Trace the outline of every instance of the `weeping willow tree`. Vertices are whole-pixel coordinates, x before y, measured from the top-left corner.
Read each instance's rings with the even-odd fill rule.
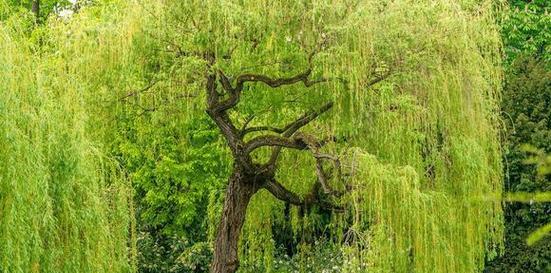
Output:
[[[475,272],[483,268],[484,258],[493,258],[501,249],[502,220],[500,202],[486,201],[501,193],[500,156],[497,127],[496,105],[500,81],[499,38],[492,17],[493,3],[473,1],[364,1],[328,0],[322,1],[168,1],[147,8],[154,22],[145,27],[162,50],[159,56],[173,59],[168,78],[191,102],[185,110],[191,118],[205,110],[225,138],[233,161],[233,169],[226,188],[225,199],[215,240],[211,272],[235,272],[239,266],[239,252],[247,260],[264,259],[264,270],[270,271],[274,249],[271,227],[276,220],[284,217],[284,204],[293,205],[295,231],[299,237],[307,229],[309,210],[331,211],[331,238],[345,253],[344,272]]]
[[[71,78],[62,76],[68,72],[61,58],[42,50],[34,39],[40,36],[40,29],[35,29],[34,20],[31,15],[26,13],[12,14],[2,0],[0,4],[0,13],[7,18],[0,23],[0,272],[12,273],[23,272],[133,272],[131,258],[129,254],[130,208],[130,191],[117,166],[100,151],[87,132],[87,114],[82,94],[70,84]]]
[[[174,126],[205,114],[218,126],[233,164],[218,222],[211,225],[214,254],[210,272],[222,273],[238,271],[239,265],[261,260],[263,271],[274,271],[274,224],[288,218],[300,243],[298,256],[307,256],[314,245],[306,238],[320,212],[330,216],[326,234],[344,258],[341,272],[479,272],[485,259],[491,259],[501,251],[502,218],[499,200],[501,177],[497,106],[500,75],[499,37],[493,19],[494,4],[488,1],[336,0],[287,1],[171,0],[143,2],[107,1],[83,9],[70,20],[48,23],[41,60],[43,74],[7,71],[29,80],[33,91],[44,85],[62,87],[65,92],[36,92],[45,99],[22,108],[1,109],[37,109],[34,122],[48,125],[23,127],[39,131],[26,134],[43,141],[32,142],[29,137],[1,143],[24,146],[41,160],[18,161],[17,170],[52,159],[78,160],[63,171],[89,179],[71,186],[96,185],[89,198],[102,188],[91,182],[104,177],[85,135],[106,144],[100,148],[110,150],[121,124],[135,122]],[[98,228],[98,238],[89,242],[101,251],[86,252],[102,267],[109,262],[100,259],[115,242]],[[52,147],[76,150],[46,157],[39,153]],[[53,141],[67,134],[60,147],[46,143],[39,136],[48,135]],[[33,72],[38,57],[25,57],[25,68]],[[16,90],[28,90],[13,77],[6,86]],[[81,242],[71,241],[72,252],[88,248]],[[15,46],[1,56],[12,60]],[[88,199],[78,210],[95,207]],[[102,217],[85,218],[84,226]],[[30,123],[27,110],[20,118]],[[28,51],[14,56],[33,56]],[[18,98],[17,92],[3,95]],[[143,116],[154,112],[150,121]],[[208,217],[216,213],[214,204]],[[30,245],[29,250],[45,249]],[[2,153],[11,156],[24,153]]]

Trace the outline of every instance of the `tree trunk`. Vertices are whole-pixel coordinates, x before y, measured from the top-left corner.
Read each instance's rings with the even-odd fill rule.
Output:
[[[31,10],[34,14],[35,15],[35,19],[38,23],[39,19],[40,13],[40,0],[32,0],[31,5]]]
[[[242,227],[245,220],[247,207],[251,198],[258,190],[253,180],[237,168],[235,168],[230,178],[228,186],[226,191],[223,211],[217,232],[213,259],[210,270],[211,273],[232,273],[236,272],[239,266],[238,253],[238,243]]]

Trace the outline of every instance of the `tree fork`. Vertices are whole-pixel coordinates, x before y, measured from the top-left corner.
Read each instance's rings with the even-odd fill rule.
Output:
[[[312,81],[308,78],[311,73],[311,67],[304,72],[289,78],[271,78],[267,76],[255,74],[244,74],[237,77],[235,87],[231,85],[231,80],[221,70],[206,74],[207,113],[217,125],[231,150],[234,161],[234,167],[227,186],[223,210],[216,236],[212,263],[210,269],[211,273],[235,273],[239,267],[238,246],[240,234],[245,220],[247,208],[253,195],[264,187],[278,199],[293,205],[306,206],[317,203],[324,207],[338,210],[340,207],[324,203],[314,192],[308,196],[301,197],[286,189],[275,180],[276,161],[282,147],[302,150],[309,149],[309,146],[322,146],[321,142],[317,145],[303,139],[298,131],[322,114],[331,109],[334,103],[330,102],[313,111],[306,113],[291,123],[281,129],[276,129],[271,131],[279,131],[279,136],[266,134],[254,138],[247,142],[243,141],[246,133],[257,131],[265,131],[264,127],[247,129],[245,124],[242,130],[238,130],[226,111],[238,105],[245,82],[261,82],[273,88],[285,85],[295,84],[301,82],[308,87],[325,81],[324,79]],[[263,165],[255,164],[250,155],[254,150],[264,146],[273,146],[274,149],[268,163]],[[209,68],[214,64],[215,58],[212,53],[204,55]],[[225,91],[230,97],[222,101],[222,93],[217,91],[219,83]]]

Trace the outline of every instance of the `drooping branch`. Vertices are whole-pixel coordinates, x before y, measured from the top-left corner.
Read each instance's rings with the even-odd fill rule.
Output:
[[[275,179],[272,179],[266,183],[264,187],[267,190],[275,197],[280,200],[296,206],[308,206],[316,204],[325,209],[326,209],[338,212],[343,212],[344,208],[328,201],[321,199],[318,193],[319,183],[315,183],[310,193],[303,197],[301,197],[297,194],[291,191],[286,188]]]
[[[266,183],[265,188],[273,195],[278,199],[291,204],[299,206],[304,205],[305,203],[303,199],[295,193],[290,191],[274,179],[272,179]]]
[[[334,162],[336,172],[339,179],[341,177],[341,173],[340,160],[336,157],[331,155],[314,153],[314,157],[316,158],[316,174],[321,185],[323,189],[326,194],[331,195],[337,197],[344,195],[344,192],[333,189],[329,183],[330,176],[325,171],[323,167],[323,159],[328,159]]]

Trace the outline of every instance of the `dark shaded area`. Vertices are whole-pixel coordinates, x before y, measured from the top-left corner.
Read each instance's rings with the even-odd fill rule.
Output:
[[[551,153],[551,81],[549,45],[551,30],[551,21],[549,15],[550,1],[542,0],[525,1],[509,0],[510,10],[503,18],[501,23],[505,54],[505,81],[503,93],[502,112],[505,128],[503,161],[505,174],[504,192],[534,192],[551,190],[551,177],[537,177],[535,166],[523,163],[528,155],[522,148],[524,144],[529,144],[547,153]],[[531,232],[551,221],[551,203],[507,203],[504,208],[505,224],[505,254],[486,265],[485,273],[513,273],[517,272],[528,273],[544,273],[551,272],[551,240],[548,236],[532,246],[526,245],[526,239]]]
[[[551,72],[546,68],[547,64],[543,61],[532,57],[520,57],[513,63],[507,75],[504,91],[502,109],[508,135],[505,140],[504,166],[506,173],[504,184],[504,192],[530,192],[551,191],[551,176],[538,176],[536,172],[536,166],[525,164],[524,160],[529,156],[521,147],[527,143],[544,150],[547,154],[551,152]],[[506,229],[505,238],[505,252],[503,256],[498,258],[487,265],[485,272],[490,273],[506,272],[511,273],[542,273],[551,272],[551,238],[548,236],[532,246],[526,245],[526,239],[531,232],[551,221],[551,203],[507,203],[504,208]]]

